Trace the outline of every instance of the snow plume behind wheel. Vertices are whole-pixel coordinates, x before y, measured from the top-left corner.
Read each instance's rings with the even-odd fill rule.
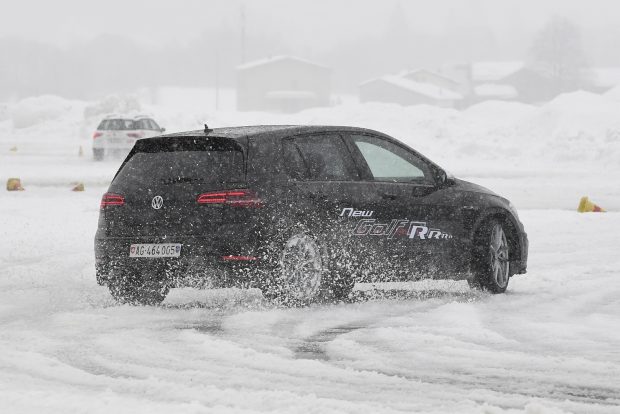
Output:
[[[271,253],[275,261],[268,275],[262,275],[267,278],[260,285],[264,295],[287,306],[302,306],[325,300],[339,300],[348,296],[354,285],[354,281],[350,275],[337,272],[332,268],[332,263],[327,246],[310,233],[298,229],[289,233],[290,235],[282,238],[278,246],[273,246]]]

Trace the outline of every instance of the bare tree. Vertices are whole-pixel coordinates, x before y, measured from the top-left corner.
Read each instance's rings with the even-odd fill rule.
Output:
[[[580,29],[577,25],[562,17],[553,17],[538,33],[531,48],[529,66],[540,74],[550,79],[553,84],[556,93],[570,91],[588,86],[590,78],[586,55],[582,46]]]

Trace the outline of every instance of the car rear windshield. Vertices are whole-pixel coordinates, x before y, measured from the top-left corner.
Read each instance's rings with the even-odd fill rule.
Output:
[[[101,121],[97,129],[100,130],[131,130],[136,129],[134,120],[130,119],[109,119]]]
[[[229,150],[192,150],[153,152],[136,152],[123,166],[114,180],[125,183],[148,184],[204,183],[239,183],[244,181],[244,159],[242,151],[227,149]]]

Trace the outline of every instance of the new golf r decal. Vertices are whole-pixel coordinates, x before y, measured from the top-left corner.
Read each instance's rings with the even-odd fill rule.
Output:
[[[375,211],[357,210],[350,208],[343,208],[340,217],[348,217],[364,218],[358,222],[352,231],[352,235],[357,236],[385,236],[389,239],[406,236],[410,239],[428,240],[435,239],[439,240],[444,239],[453,239],[452,235],[435,228],[429,228],[426,222],[415,221],[402,219],[394,219],[387,223],[383,223],[371,218]]]

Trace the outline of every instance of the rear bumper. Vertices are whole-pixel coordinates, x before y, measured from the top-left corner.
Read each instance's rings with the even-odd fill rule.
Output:
[[[93,149],[121,150],[125,150],[128,152],[132,149],[135,143],[135,140],[131,139],[115,141],[112,141],[96,139],[93,143]]]
[[[229,280],[230,275],[235,274],[244,281],[248,278],[249,270],[256,269],[265,259],[258,254],[258,243],[247,241],[232,243],[218,242],[212,238],[195,237],[139,238],[121,238],[95,238],[95,252],[97,280],[99,284],[105,284],[112,273],[117,269],[138,269],[142,272],[150,272],[152,276],[169,280],[174,285],[182,286],[186,285],[180,280],[186,277],[192,278],[217,276],[217,284],[223,286],[235,285],[236,280]],[[135,243],[178,243],[182,244],[180,256],[176,258],[129,258],[130,245]]]

